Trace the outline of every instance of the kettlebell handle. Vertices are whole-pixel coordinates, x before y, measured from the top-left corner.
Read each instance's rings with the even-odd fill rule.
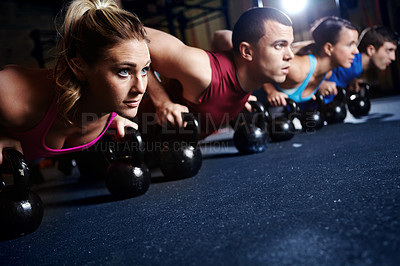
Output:
[[[356,97],[361,97],[365,98],[369,100],[370,98],[370,85],[368,83],[364,82],[359,82],[360,90],[359,92],[353,92],[348,95],[347,100],[352,99],[354,99]]]
[[[370,87],[368,83],[364,82],[360,82],[359,84],[360,88],[360,93],[359,91],[360,96],[370,98]]]
[[[319,110],[322,110],[323,109],[325,105],[324,97],[318,90],[315,94],[316,100],[318,107]]]
[[[198,121],[193,113],[182,113],[182,119],[186,125],[182,128],[167,129],[164,132],[164,127],[158,125],[158,132],[160,136],[161,141],[176,142],[185,142],[193,146],[196,146],[198,141],[200,137],[200,130]]]
[[[265,111],[265,109],[263,105],[258,101],[249,101],[247,102],[251,105],[253,113],[254,112],[260,112],[260,113]]]
[[[144,143],[142,139],[141,134],[135,128],[129,127],[125,127],[125,136],[121,140],[111,141],[110,137],[107,146],[106,157],[110,162],[119,161],[119,160],[140,165],[144,159]],[[113,143],[113,145],[110,144]]]
[[[30,174],[28,165],[26,162],[22,153],[12,148],[3,148],[3,164],[0,168],[0,173],[2,184],[1,190],[10,191],[14,196],[18,198],[23,199],[27,198],[29,193],[29,182]],[[8,187],[6,183],[3,176],[3,175],[7,174],[12,174],[13,184]]]
[[[299,113],[300,115],[300,108],[297,103],[293,100],[289,98],[286,98],[286,106],[284,106],[284,113],[288,118],[289,116],[292,118],[298,116]],[[267,100],[266,105],[267,109],[266,107],[265,113],[267,118],[270,123],[272,122],[272,117],[269,112],[269,107],[271,107],[271,106]]]
[[[295,116],[300,113],[300,108],[297,103],[293,100],[289,98],[286,99],[287,104],[285,110],[287,110],[288,113],[286,114],[293,116],[291,117]]]
[[[334,97],[340,101],[344,101],[346,99],[346,95],[347,93],[345,89],[346,88],[338,87],[337,88],[337,95]]]
[[[283,107],[288,107],[286,108],[285,108],[285,112],[288,111],[290,113],[295,113],[300,111],[300,110],[297,103],[293,100],[289,98],[286,98],[285,100],[287,104]],[[265,106],[267,109],[271,107],[270,103],[267,101],[265,104]]]
[[[256,113],[255,119],[255,123],[258,127],[263,128],[266,126],[266,123],[270,117],[270,115],[268,111],[261,102],[257,101],[249,101],[247,102],[251,105],[251,109],[253,113]]]

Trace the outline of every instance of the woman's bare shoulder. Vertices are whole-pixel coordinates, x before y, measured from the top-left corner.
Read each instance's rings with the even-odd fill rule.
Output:
[[[50,71],[43,69],[36,69],[13,65],[9,65],[1,68],[0,71],[0,123],[9,127],[18,127],[22,126],[30,121],[35,122],[37,116],[42,113],[41,106],[45,106],[43,108],[47,108],[46,104],[52,96],[48,93],[55,90],[49,75]]]
[[[0,88],[2,93],[10,94],[19,93],[29,93],[37,88],[42,88],[44,91],[48,89],[46,85],[50,84],[52,80],[52,71],[48,69],[32,68],[25,67],[16,65],[7,65],[0,68]]]
[[[287,77],[288,81],[290,81],[293,83],[300,83],[304,81],[309,71],[310,65],[309,60],[307,55],[302,56],[298,56],[296,55],[293,59],[290,64],[289,72]]]

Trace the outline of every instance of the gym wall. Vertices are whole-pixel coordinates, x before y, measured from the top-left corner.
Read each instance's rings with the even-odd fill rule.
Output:
[[[55,40],[55,31],[54,20],[64,1],[60,0],[1,0],[0,5],[0,66],[8,64],[19,64],[29,66],[49,67],[53,64]],[[311,23],[316,19],[331,15],[341,16],[348,19],[360,29],[377,24],[382,24],[400,32],[400,1],[396,0],[381,1],[377,0],[341,0],[341,9],[337,8],[335,0],[308,0],[310,6],[300,14],[289,14],[293,21],[295,41],[310,40],[309,31]],[[282,10],[282,0],[266,0],[262,1],[248,0],[228,0],[228,17],[231,25],[227,25],[223,12],[204,12],[204,9],[179,7],[174,10],[176,16],[179,12],[187,18],[195,18],[187,23],[184,30],[180,31],[177,17],[172,17],[175,30],[175,35],[189,45],[206,49],[210,49],[210,41],[215,30],[224,29],[231,29],[242,12],[261,2],[263,6],[274,7]],[[137,0],[121,0],[122,7],[137,13],[145,25],[153,26],[169,33],[170,29],[165,22],[166,1],[159,0],[155,1]],[[371,82],[379,84],[383,92],[393,93],[400,93],[400,84],[399,80],[400,72],[399,59],[387,71],[371,74]],[[216,8],[223,6],[223,0],[172,0],[172,3],[202,6]],[[157,16],[147,11],[159,7]],[[399,57],[399,48],[396,56]]]

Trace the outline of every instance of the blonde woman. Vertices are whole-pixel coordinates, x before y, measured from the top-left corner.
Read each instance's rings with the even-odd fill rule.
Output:
[[[36,69],[19,66],[4,66],[0,72],[0,165],[3,161],[2,152],[4,148],[11,147],[20,150],[28,161],[35,159],[53,156],[85,149],[95,144],[109,126],[116,127],[119,135],[124,136],[124,126],[137,126],[128,119],[136,117],[137,109],[147,86],[147,72],[150,66],[150,57],[147,44],[148,40],[146,32],[138,18],[131,13],[121,9],[111,0],[73,0],[66,10],[64,22],[59,33],[58,56],[54,69]]]

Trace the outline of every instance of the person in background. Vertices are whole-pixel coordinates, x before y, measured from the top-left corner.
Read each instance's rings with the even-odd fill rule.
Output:
[[[396,59],[396,50],[399,43],[399,37],[397,33],[386,27],[382,26],[374,26],[365,29],[360,35],[358,45],[359,53],[355,55],[355,58],[350,68],[339,67],[333,70],[331,77],[321,84],[320,88],[320,92],[325,98],[325,102],[331,102],[337,93],[337,87],[346,88],[352,92],[357,92],[360,90],[359,83],[365,81],[359,78],[364,71],[371,69],[384,70]]]
[[[330,71],[337,67],[349,68],[358,52],[357,45],[358,32],[355,26],[348,21],[334,16],[329,16],[316,21],[311,29],[311,32],[314,42],[300,49],[296,54],[292,62],[291,68],[286,80],[282,83],[266,84],[263,87],[267,94],[268,103],[272,106],[286,106],[286,98],[290,98],[296,102],[302,104],[312,100],[320,85],[330,73]]]
[[[231,51],[215,53],[188,46],[169,34],[153,29],[146,28],[151,41],[149,45],[153,68],[164,78],[178,80],[179,86],[162,86],[154,77],[149,79],[149,85],[147,91],[149,98],[144,100],[139,109],[139,126],[144,137],[151,125],[165,123],[182,127],[182,112],[191,112],[198,118],[200,123],[201,137],[204,137],[219,129],[220,125],[229,125],[229,121],[239,114],[247,102],[253,90],[257,89],[266,82],[283,82],[286,78],[293,54],[290,48],[293,38],[292,22],[288,16],[279,10],[271,8],[253,8],[243,13],[234,26],[232,39],[233,47]],[[149,114],[156,113],[156,118],[149,118]]]
[[[313,99],[320,85],[322,85],[325,79],[336,66],[350,67],[355,54],[359,52],[356,46],[358,34],[356,27],[346,20],[334,16],[323,18],[315,22],[311,30],[314,41],[308,42],[295,43],[292,48],[296,53],[291,65],[287,78],[283,83],[269,83],[263,84],[262,89],[255,92],[259,98],[265,98],[271,106],[286,106],[286,99],[290,98],[299,103],[303,103]],[[231,31],[227,30],[219,30],[214,33],[212,44],[213,49],[225,51],[232,49],[232,44],[230,40]]]

